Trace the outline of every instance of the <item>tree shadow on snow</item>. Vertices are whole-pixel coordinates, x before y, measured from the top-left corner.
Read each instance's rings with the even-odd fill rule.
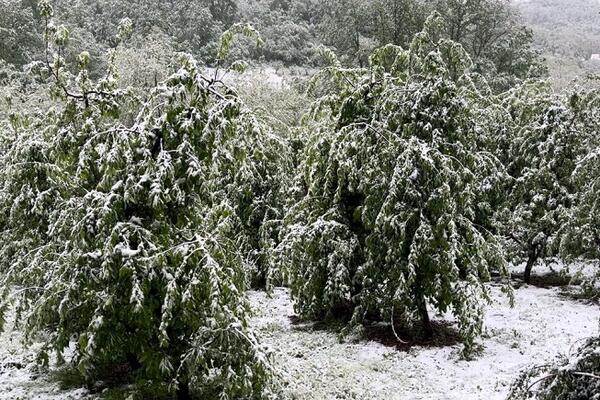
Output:
[[[531,276],[529,285],[541,288],[566,287],[568,286],[579,285],[582,283],[582,279],[576,276],[575,277],[564,272],[556,271],[552,271],[540,274],[535,274],[535,269]],[[524,280],[524,273],[520,272],[513,272],[510,277],[511,284],[513,288],[517,289],[525,285]],[[492,273],[491,280],[492,284],[504,284],[504,278],[498,273]]]
[[[421,337],[418,330],[413,329],[406,327],[395,327],[396,335],[391,328],[391,324],[385,324],[379,323],[366,325],[364,329],[365,331],[364,336],[366,340],[374,341],[389,347],[394,347],[398,350],[403,351],[407,351],[416,346],[421,347],[433,347],[431,348],[453,346],[461,343],[461,337],[457,329],[452,322],[443,320],[433,320],[431,323],[433,330],[433,336],[429,339]]]
[[[337,335],[343,342],[367,342],[371,341],[379,343],[387,347],[392,347],[399,351],[408,351],[414,347],[428,347],[432,348],[452,346],[462,343],[460,335],[454,323],[444,320],[432,320],[433,336],[425,339],[419,329],[403,326],[396,326],[393,330],[390,323],[376,322],[367,322],[359,328],[349,331],[347,321],[332,319],[314,322],[309,322],[301,319],[296,316],[289,316],[294,330],[308,332],[318,331],[331,333]]]
[[[581,279],[573,277],[564,273],[552,271],[547,273],[536,275],[532,274],[529,285],[542,288],[562,287],[581,284]],[[518,288],[524,284],[523,279],[523,273],[514,273],[511,275],[513,287]]]

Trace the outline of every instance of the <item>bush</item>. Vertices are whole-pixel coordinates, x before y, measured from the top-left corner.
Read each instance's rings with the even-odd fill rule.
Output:
[[[600,338],[590,338],[573,354],[568,357],[561,357],[557,364],[535,367],[523,372],[513,385],[508,400],[532,399],[543,400],[569,400],[586,399],[595,400],[600,399]]]

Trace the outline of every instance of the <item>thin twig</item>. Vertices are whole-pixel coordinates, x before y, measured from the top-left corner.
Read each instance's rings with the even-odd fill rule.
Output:
[[[391,315],[391,323],[392,331],[396,339],[402,344],[409,344],[409,342],[407,342],[401,339],[397,333],[395,329],[394,318],[394,310],[392,306]]]

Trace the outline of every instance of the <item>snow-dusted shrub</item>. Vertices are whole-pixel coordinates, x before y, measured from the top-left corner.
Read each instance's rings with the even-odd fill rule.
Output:
[[[562,239],[566,238],[566,228],[572,219],[572,211],[576,205],[580,186],[572,177],[578,161],[588,150],[584,139],[591,126],[585,102],[578,93],[568,96],[553,94],[546,83],[526,83],[505,94],[503,103],[511,117],[507,124],[512,128],[507,131],[506,151],[502,154],[506,169],[511,178],[505,204],[497,215],[502,231],[514,245],[516,258],[523,256],[527,259],[524,280],[529,283],[532,268],[535,263],[545,255],[557,253]]]
[[[575,100],[579,115],[579,122],[576,127],[583,150],[577,160],[576,168],[573,172],[573,181],[577,191],[575,206],[570,210],[569,221],[564,225],[560,239],[560,254],[566,259],[577,257],[584,258],[589,265],[595,265],[595,273],[581,275],[582,281],[580,288],[582,296],[589,299],[598,299],[600,295],[600,270],[599,266],[600,254],[600,138],[598,134],[600,130],[600,92],[596,90],[577,93]]]
[[[378,315],[389,321],[398,318],[408,321],[421,320],[426,334],[432,334],[427,306],[441,312],[451,311],[456,317],[467,350],[471,349],[475,337],[481,332],[484,310],[488,295],[484,282],[492,267],[507,275],[500,251],[491,236],[473,222],[494,176],[498,172],[498,160],[481,145],[491,133],[483,115],[490,102],[477,86],[486,83],[470,73],[471,63],[461,46],[437,36],[439,19],[433,15],[428,21],[426,30],[416,36],[409,50],[389,45],[372,54],[370,69],[350,70],[342,68],[328,52],[333,65],[322,73],[329,90],[314,108],[298,189],[305,192],[287,213],[279,253],[283,270],[289,280],[297,311],[304,317],[321,318],[331,313],[351,317],[353,323],[361,323],[366,316]]]
[[[585,150],[577,161],[577,166],[573,174],[578,190],[578,199],[568,231],[562,241],[563,253],[580,255],[594,259],[600,259],[600,138],[597,134],[600,130],[600,91],[596,90],[579,94],[576,100],[580,110],[581,118],[585,123],[580,129],[582,146]]]
[[[159,384],[185,398],[191,391],[205,398],[259,398],[267,392],[271,371],[269,359],[248,326],[249,307],[244,292],[248,285],[247,264],[253,257],[248,251],[271,214],[273,192],[278,190],[277,171],[272,169],[286,149],[247,109],[236,94],[219,82],[204,76],[191,56],[182,56],[180,69],[141,100],[117,89],[112,63],[106,77],[95,83],[87,77],[88,54],[80,55],[80,73],[71,78],[58,52],[44,67],[55,79],[56,93],[64,103],[37,121],[15,120],[2,129],[0,189],[2,241],[0,245],[0,315],[9,303],[15,303],[28,337],[44,331],[40,360],[46,364],[52,351],[62,362],[66,350],[74,343],[73,363],[91,381],[100,367],[127,362],[141,382]],[[69,34],[59,26],[55,42],[58,47],[65,45]],[[52,9],[42,0],[42,15],[49,21]]]
[[[590,338],[572,354],[560,358],[556,364],[537,366],[523,372],[512,385],[509,400],[533,399],[542,400],[574,400],[583,399],[596,400],[600,399],[600,338]]]

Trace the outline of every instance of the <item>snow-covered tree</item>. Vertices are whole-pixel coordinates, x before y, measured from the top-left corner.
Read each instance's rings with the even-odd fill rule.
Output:
[[[260,251],[256,238],[273,214],[273,200],[280,185],[277,166],[286,149],[248,110],[236,94],[217,79],[205,77],[192,56],[181,56],[181,68],[141,100],[117,88],[116,73],[112,62],[105,77],[95,82],[88,77],[89,54],[81,54],[78,74],[74,77],[65,66],[60,49],[68,43],[68,30],[51,25],[52,7],[42,0],[41,13],[45,19],[48,55],[52,57],[42,68],[55,80],[56,94],[64,103],[36,121],[16,120],[2,129],[0,189],[2,242],[0,246],[0,315],[10,302],[15,304],[28,336],[47,331],[39,360],[47,362],[51,351],[62,361],[66,350],[75,342],[72,360],[84,376],[93,381],[102,366],[127,363],[141,382],[152,383],[187,399],[192,392],[204,398],[258,398],[267,393],[271,371],[269,359],[248,325],[249,307],[244,293],[248,284],[248,264],[254,260],[250,250]],[[120,26],[119,37],[125,37],[131,25],[126,19]],[[241,32],[251,34],[250,28],[239,28]]]
[[[516,245],[517,255],[527,258],[523,280],[529,284],[532,269],[536,262],[544,256],[551,245],[560,242],[571,217],[571,211],[577,200],[578,187],[572,177],[578,159],[587,150],[582,146],[583,130],[588,122],[578,94],[565,98],[552,94],[544,83],[529,83],[516,88],[507,95],[504,103],[512,118],[504,160],[508,173],[512,178],[507,198],[506,208],[498,213],[498,219],[501,223],[503,232]]]
[[[600,291],[600,271],[598,267],[600,259],[600,139],[597,135],[600,130],[600,92],[596,90],[580,91],[575,95],[574,100],[578,114],[578,122],[577,127],[582,150],[577,161],[577,165],[573,173],[573,181],[577,190],[576,205],[570,210],[569,219],[561,230],[559,251],[563,259],[571,259],[575,257],[585,258],[588,264],[596,264],[596,273],[582,276],[582,295],[595,299]]]
[[[37,54],[41,47],[41,42],[38,28],[35,19],[35,7],[30,0],[2,0],[0,3],[3,11],[0,15],[0,34],[2,38],[0,42],[0,59],[14,65],[21,66],[32,60],[33,56]]]
[[[482,328],[484,309],[488,295],[484,282],[492,268],[506,275],[503,259],[491,235],[475,224],[482,191],[491,173],[498,173],[498,160],[481,146],[490,129],[479,116],[484,113],[488,101],[475,83],[470,60],[460,45],[439,37],[441,21],[436,14],[429,18],[424,31],[416,36],[409,50],[390,45],[378,50],[372,55],[370,68],[365,70],[343,69],[330,53],[333,66],[324,70],[331,91],[315,105],[298,190],[304,194],[288,212],[280,246],[281,266],[289,280],[297,311],[304,317],[323,318],[326,314],[351,317],[354,325],[375,314],[390,321],[421,321],[425,335],[432,335],[428,306],[440,312],[451,311],[456,317],[468,353]]]
[[[573,175],[578,193],[577,207],[573,210],[571,220],[561,242],[561,252],[567,255],[580,255],[596,259],[600,258],[600,139],[598,135],[600,128],[600,92],[596,90],[578,93],[574,99],[577,103],[580,138],[582,145],[582,150]]]

